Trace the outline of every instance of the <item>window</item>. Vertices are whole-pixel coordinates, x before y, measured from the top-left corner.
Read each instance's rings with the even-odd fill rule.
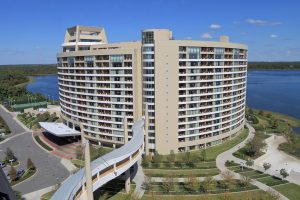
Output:
[[[154,42],[154,32],[143,32],[142,35],[142,43],[145,44],[153,44]]]
[[[188,47],[189,59],[199,59],[200,55],[200,47]]]
[[[215,59],[224,59],[224,48],[215,48]]]
[[[68,61],[69,67],[74,67],[74,57],[68,57],[67,59]]]
[[[143,54],[143,59],[154,59],[154,54]]]
[[[144,52],[153,52],[154,51],[154,47],[143,47],[142,50]]]
[[[111,55],[110,57],[110,61],[113,62],[123,62],[123,55]]]

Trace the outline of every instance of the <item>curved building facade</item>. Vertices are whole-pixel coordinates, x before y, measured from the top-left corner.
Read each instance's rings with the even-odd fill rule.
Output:
[[[242,44],[230,43],[228,37],[222,35],[219,41],[174,40],[171,31],[164,29],[148,29],[142,31],[142,40],[137,42],[125,42],[108,44],[103,28],[77,26],[67,29],[63,48],[63,52],[58,54],[58,66],[61,113],[65,124],[74,129],[79,129],[79,124],[82,124],[84,134],[92,141],[99,144],[110,145],[124,145],[124,128],[131,130],[133,122],[138,120],[142,115],[148,114],[148,131],[145,146],[151,153],[156,151],[162,154],[167,154],[171,151],[177,152],[195,150],[220,144],[230,139],[241,131],[244,126],[244,119],[246,92],[247,62],[247,46]],[[125,115],[129,123],[123,123]],[[129,139],[133,133],[129,132]]]

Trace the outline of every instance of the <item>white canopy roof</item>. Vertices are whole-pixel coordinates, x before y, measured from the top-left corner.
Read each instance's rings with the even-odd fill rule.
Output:
[[[63,123],[47,122],[39,122],[40,126],[48,132],[56,136],[61,137],[73,136],[77,136],[81,134],[80,132],[70,128],[64,124]]]

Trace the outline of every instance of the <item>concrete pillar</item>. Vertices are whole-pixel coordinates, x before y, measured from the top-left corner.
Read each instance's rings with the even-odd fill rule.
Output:
[[[90,161],[91,163],[90,156],[90,151],[89,144],[89,140],[88,140],[84,137],[83,128],[82,124],[81,123],[81,133],[82,143],[84,147],[85,157],[85,167],[86,185],[86,191],[85,198],[88,200],[93,200],[93,190],[92,179],[91,168]]]
[[[128,127],[127,116],[124,116],[123,126],[124,128],[124,143],[125,145],[128,141]]]
[[[130,170],[129,168],[126,172],[125,170],[125,192],[128,194],[130,191]]]
[[[149,121],[148,108],[148,104],[146,104],[145,107],[145,121],[144,125],[145,139],[145,154],[148,155],[149,155],[149,142],[148,135]]]

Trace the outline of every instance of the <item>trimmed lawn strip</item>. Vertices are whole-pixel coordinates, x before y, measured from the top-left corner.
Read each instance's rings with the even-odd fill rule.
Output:
[[[167,165],[171,163],[162,162],[164,163],[158,163],[158,167],[154,166],[153,165],[152,167],[153,163],[149,162],[149,166],[147,167],[142,167],[145,169],[175,169],[173,170],[180,169],[207,169],[216,168],[216,162],[214,161],[210,161],[212,162],[196,162],[192,163],[196,166],[190,167],[183,165],[183,167],[181,168],[174,166],[174,164],[170,164],[172,165],[170,166]]]
[[[284,195],[285,196],[291,200],[299,200],[300,198],[300,186],[293,183],[289,183],[287,184],[275,186],[273,188]]]
[[[266,196],[265,192],[261,190],[252,190],[250,191],[246,191],[235,193],[227,193],[219,194],[213,195],[215,194],[197,195],[158,195],[153,197],[151,194],[144,195],[142,198],[142,200],[151,200],[155,199],[164,200],[193,200],[206,199],[213,200],[228,199],[232,200],[251,199],[261,199]],[[119,199],[122,200],[124,199]]]
[[[71,162],[78,168],[84,167],[84,161],[77,159],[72,159],[72,161]]]
[[[257,181],[258,181],[265,184],[269,186],[273,186],[283,184],[288,183],[288,181],[284,180],[281,179],[276,177],[270,176],[266,177],[257,179]]]
[[[177,177],[182,177],[191,176],[191,175],[196,177],[213,176],[219,174],[219,169],[215,168],[211,169],[193,169],[187,170],[189,169],[183,170],[171,170],[153,169],[144,169],[144,172],[146,176],[155,177],[170,177],[168,176]]]
[[[34,136],[35,140],[45,149],[48,151],[52,151],[53,149],[46,144],[40,139],[38,135]]]
[[[27,179],[35,174],[37,170],[36,169],[34,170],[26,170],[23,176],[19,179],[11,182],[11,184],[12,186],[17,184]]]

